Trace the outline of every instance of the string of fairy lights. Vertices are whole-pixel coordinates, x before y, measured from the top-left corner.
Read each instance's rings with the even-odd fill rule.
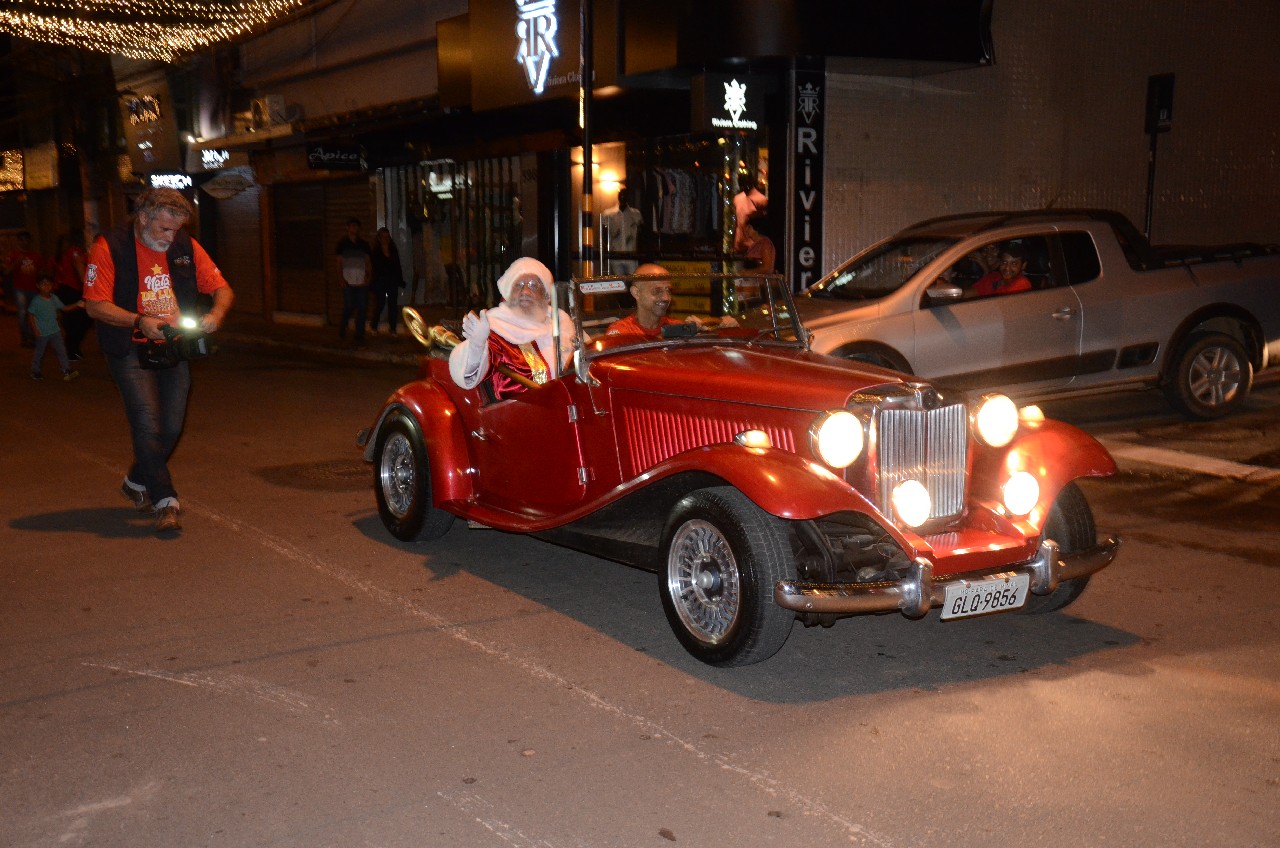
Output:
[[[0,3],[0,32],[37,42],[69,46],[136,59],[148,59],[169,63],[218,42],[233,39],[284,14],[307,4],[311,0],[245,0],[221,2],[159,2],[155,0],[10,0]]]

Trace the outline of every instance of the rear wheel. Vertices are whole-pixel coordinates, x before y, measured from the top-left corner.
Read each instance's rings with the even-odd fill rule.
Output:
[[[387,529],[393,536],[404,541],[429,540],[441,537],[450,529],[455,516],[432,506],[429,461],[419,432],[404,413],[396,411],[390,414],[379,430],[374,456],[375,481],[374,486],[380,518]]]
[[[795,614],[776,605],[773,599],[774,584],[795,571],[785,523],[762,510],[732,486],[695,491],[680,501],[673,511],[664,540],[666,563],[660,582],[661,601],[668,620],[680,643],[698,660],[716,666],[740,666],[762,661],[777,652],[787,640]]]
[[[840,352],[843,358],[853,361],[862,362],[910,375],[912,371],[906,360],[896,352],[888,348],[878,346],[866,345],[853,347]]]
[[[1051,539],[1058,545],[1060,553],[1067,554],[1087,549],[1096,545],[1096,529],[1091,510],[1083,494],[1075,483],[1070,483],[1060,492],[1051,509],[1040,539]],[[1055,591],[1047,595],[1030,595],[1021,612],[1032,614],[1046,613],[1064,608],[1076,600],[1088,585],[1089,576],[1062,582]]]
[[[1190,417],[1202,419],[1215,419],[1235,411],[1244,401],[1251,387],[1253,375],[1252,365],[1244,347],[1237,339],[1223,333],[1208,332],[1195,334],[1188,339],[1179,352],[1165,387],[1166,397],[1173,406]]]

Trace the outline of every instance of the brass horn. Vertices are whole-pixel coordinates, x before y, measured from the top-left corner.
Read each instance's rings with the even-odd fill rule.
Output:
[[[402,308],[403,321],[417,341],[429,350],[436,349],[446,351],[452,350],[462,341],[455,333],[441,325],[429,325],[413,306],[406,306]]]
[[[445,355],[462,342],[457,334],[442,325],[428,325],[416,309],[410,306],[406,306],[402,308],[402,319],[416,340],[430,351],[438,351],[437,355]],[[527,388],[537,388],[539,384],[503,365],[494,365],[496,370]]]

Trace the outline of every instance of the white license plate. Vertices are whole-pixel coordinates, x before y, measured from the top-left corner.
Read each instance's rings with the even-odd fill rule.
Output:
[[[961,618],[1014,609],[1024,606],[1029,588],[1029,575],[1023,573],[999,575],[976,581],[963,580],[946,586],[945,601],[941,611],[941,619]]]

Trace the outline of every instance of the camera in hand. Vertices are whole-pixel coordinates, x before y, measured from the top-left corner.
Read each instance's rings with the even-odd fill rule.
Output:
[[[180,329],[168,324],[160,325],[165,340],[147,340],[137,346],[139,362],[142,368],[152,370],[172,368],[181,362],[206,356],[211,352],[206,334],[192,321],[192,326]]]

